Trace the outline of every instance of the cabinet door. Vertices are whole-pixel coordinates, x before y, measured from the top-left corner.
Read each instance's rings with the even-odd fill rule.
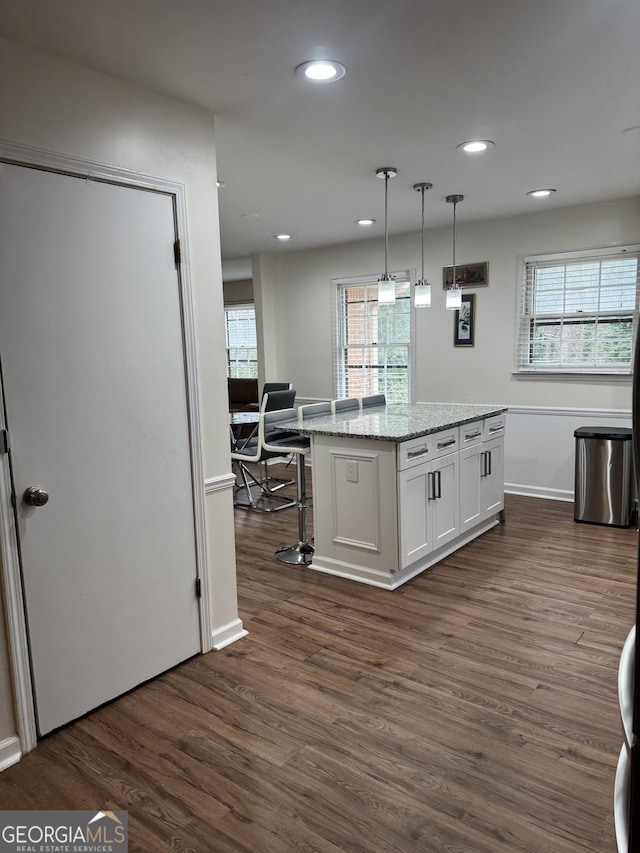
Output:
[[[432,525],[431,529],[433,550],[441,547],[457,537],[460,532],[460,521],[459,504],[460,494],[459,471],[459,453],[453,453],[431,463],[430,468],[433,480],[432,493],[436,498],[429,503]]]
[[[484,459],[483,454],[484,448],[483,444],[477,444],[460,450],[460,532],[463,533],[480,523],[483,517],[484,505],[484,491],[481,487],[482,483],[481,472]]]
[[[482,448],[485,455],[481,468],[482,512],[482,518],[486,518],[504,509],[504,438],[500,437],[483,443]]]
[[[428,462],[398,473],[399,529],[400,568],[403,568],[428,554],[432,549],[429,520],[430,506],[434,501],[429,498],[432,493],[430,473],[431,467]]]

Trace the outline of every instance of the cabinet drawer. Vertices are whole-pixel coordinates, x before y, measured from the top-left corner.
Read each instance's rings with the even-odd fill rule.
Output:
[[[474,445],[483,441],[484,437],[484,422],[481,420],[464,425],[459,428],[460,432],[460,446],[461,448]]]
[[[506,413],[489,418],[484,421],[484,434],[483,439],[485,440],[504,435],[506,424]]]
[[[459,427],[455,427],[448,430],[437,433],[430,436],[432,445],[432,458],[437,458],[454,452],[459,449]]]
[[[455,427],[450,429],[416,438],[398,445],[398,452],[397,465],[399,472],[456,451],[459,449],[459,428]]]
[[[428,461],[433,457],[431,442],[432,435],[426,435],[418,438],[409,440],[398,445],[397,469],[400,471],[408,469]]]

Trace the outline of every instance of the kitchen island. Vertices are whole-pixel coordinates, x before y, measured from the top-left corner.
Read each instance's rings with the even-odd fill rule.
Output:
[[[499,523],[504,510],[503,450],[507,407],[458,404],[417,403],[384,405],[309,419],[296,428],[310,437],[313,481],[314,556],[309,568],[393,590]]]

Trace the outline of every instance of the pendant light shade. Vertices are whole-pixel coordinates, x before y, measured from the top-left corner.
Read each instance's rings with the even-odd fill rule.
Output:
[[[446,299],[445,306],[447,310],[456,310],[460,309],[462,302],[461,298],[462,294],[461,289],[457,287],[446,290]]]
[[[384,274],[378,280],[378,302],[381,304],[393,304],[396,300],[396,290],[395,279],[389,275],[388,268],[388,180],[397,176],[397,170],[393,167],[383,167],[376,170],[376,176],[385,181],[385,196],[384,211],[385,233],[385,267]]]
[[[421,193],[421,277],[416,283],[414,291],[414,303],[415,307],[430,307],[431,303],[431,284],[425,279],[424,268],[424,201],[425,191],[432,189],[432,184],[428,182],[422,182],[414,184],[413,189]]]
[[[453,205],[453,251],[452,274],[452,282],[451,286],[446,292],[446,299],[445,306],[447,310],[455,310],[460,309],[462,302],[462,294],[457,281],[456,256],[456,207],[458,203],[464,199],[464,196],[459,194],[446,196],[446,202]]]

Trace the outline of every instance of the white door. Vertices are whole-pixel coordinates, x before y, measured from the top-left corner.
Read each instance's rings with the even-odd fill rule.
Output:
[[[4,164],[0,165],[0,354],[11,454],[38,727],[41,735],[79,716],[200,651],[193,502],[179,285],[173,254],[175,229],[172,198],[165,195]],[[29,506],[22,496],[31,485],[47,490],[49,498],[45,506]]]

